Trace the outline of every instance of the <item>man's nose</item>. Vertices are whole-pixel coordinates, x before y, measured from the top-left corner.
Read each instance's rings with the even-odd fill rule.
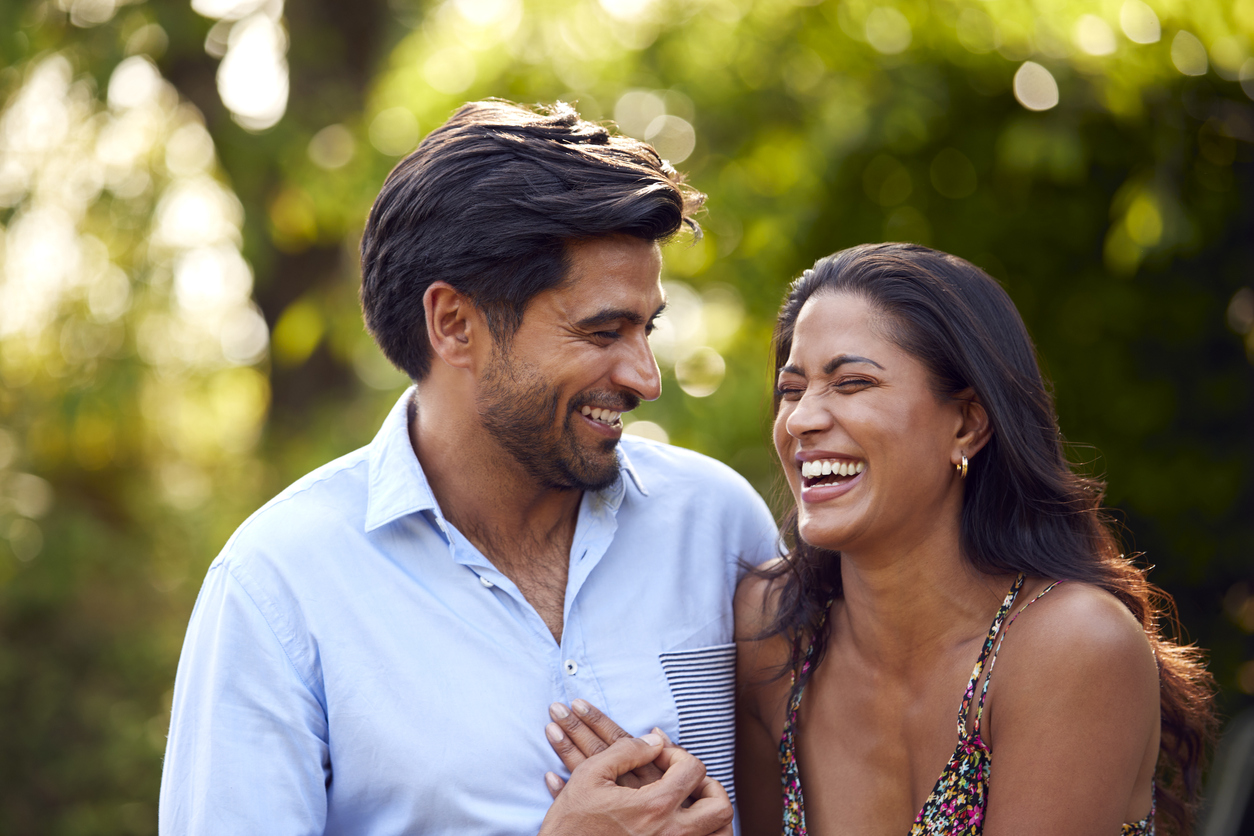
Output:
[[[646,335],[642,335],[637,339],[630,340],[630,345],[624,346],[626,352],[616,367],[614,381],[618,385],[631,391],[643,400],[650,401],[657,400],[661,392],[660,372]]]

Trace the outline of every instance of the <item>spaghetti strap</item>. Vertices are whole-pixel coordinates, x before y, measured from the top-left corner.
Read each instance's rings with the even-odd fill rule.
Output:
[[[980,724],[990,680],[997,657],[1006,634],[1015,619],[1033,604],[1063,581],[1059,580],[1050,584],[1030,601],[1014,613],[1009,620],[1001,630],[994,649],[988,661],[988,671],[982,686],[973,727],[973,733],[978,735],[980,730]],[[1001,626],[995,622],[994,628]],[[1025,577],[1021,574],[1020,581]]]
[[[960,705],[957,721],[959,739],[967,737],[966,720],[974,693],[985,663],[989,658],[1004,620],[1026,580],[1026,575],[1020,573],[1002,603],[989,630]],[[979,718],[977,713],[974,731],[978,733]],[[982,711],[983,695],[981,693],[980,707]]]

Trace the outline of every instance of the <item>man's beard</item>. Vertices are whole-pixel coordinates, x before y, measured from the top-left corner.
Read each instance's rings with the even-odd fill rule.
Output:
[[[579,442],[574,424],[576,413],[587,402],[625,412],[638,406],[639,399],[627,393],[582,392],[572,400],[559,426],[558,417],[561,393],[529,365],[508,360],[499,350],[494,350],[493,357],[485,371],[476,405],[483,425],[511,457],[532,477],[545,487],[561,489],[601,490],[614,483],[620,474],[616,453],[617,439],[601,439],[589,444]]]

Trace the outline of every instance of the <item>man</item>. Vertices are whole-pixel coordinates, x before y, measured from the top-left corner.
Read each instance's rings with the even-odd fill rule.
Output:
[[[622,414],[660,394],[660,375],[646,339],[663,307],[659,243],[687,224],[701,199],[648,146],[583,121],[565,104],[537,113],[498,101],[465,105],[390,174],[372,210],[362,244],[362,302],[368,327],[386,355],[415,381],[370,445],[316,470],[271,501],[238,530],[210,569],[193,613],[179,666],[162,786],[160,822],[163,833],[365,834],[727,833],[731,804],[697,759],[731,790],[733,637],[731,602],[740,562],[760,563],[773,554],[775,530],[762,500],[730,469],[692,452],[640,440],[621,440]],[[545,785],[546,770],[566,774],[543,734],[551,703],[597,704],[633,734],[578,767],[554,804]],[[615,777],[654,761],[662,776],[637,789],[615,786]],[[662,747],[654,726],[691,752]]]

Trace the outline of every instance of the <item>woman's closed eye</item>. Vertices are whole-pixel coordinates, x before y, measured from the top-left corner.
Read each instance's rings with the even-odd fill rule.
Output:
[[[839,391],[846,392],[858,390],[874,385],[875,381],[861,377],[848,377],[837,380],[832,386]]]
[[[776,386],[776,397],[785,400],[795,400],[799,399],[805,390],[804,386],[793,384],[789,385],[781,384]]]

